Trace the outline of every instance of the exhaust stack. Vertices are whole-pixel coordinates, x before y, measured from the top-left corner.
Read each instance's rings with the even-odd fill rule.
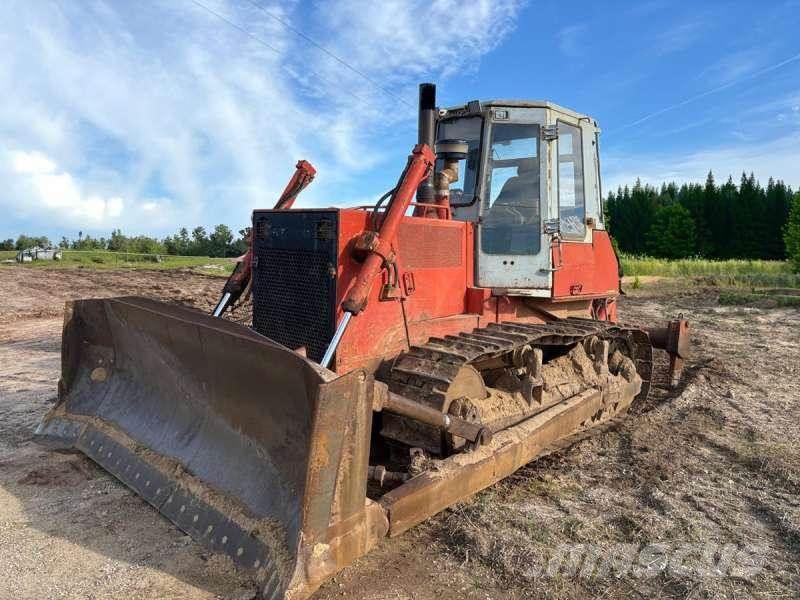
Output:
[[[419,85],[419,111],[418,134],[418,143],[427,145],[433,150],[435,139],[436,109],[436,86],[432,83],[423,83]],[[433,174],[432,174],[422,182],[417,190],[417,202],[432,203],[435,197],[433,181]]]

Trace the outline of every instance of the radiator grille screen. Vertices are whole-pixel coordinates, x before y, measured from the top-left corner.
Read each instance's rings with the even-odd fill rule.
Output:
[[[254,242],[256,260],[253,269],[253,329],[291,349],[305,347],[309,358],[319,362],[332,337],[335,327],[335,297],[337,242],[337,234],[336,212],[302,211],[267,211],[254,213],[254,229],[257,233]]]

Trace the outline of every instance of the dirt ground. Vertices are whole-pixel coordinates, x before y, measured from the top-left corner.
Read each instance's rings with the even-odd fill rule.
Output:
[[[670,393],[660,388],[617,426],[528,466],[510,478],[394,540],[388,540],[323,587],[314,598],[405,599],[583,597],[610,598],[782,598],[800,595],[800,448],[800,310],[719,306],[714,289],[657,281],[622,299],[621,312],[625,320],[652,323],[681,312],[693,323],[693,356],[680,389]],[[48,452],[31,441],[33,429],[56,395],[62,307],[67,298],[138,294],[210,308],[223,280],[187,272],[50,270],[9,267],[0,272],[0,598],[257,598],[254,584],[222,558],[206,552],[118,482],[83,456]],[[602,557],[625,548],[653,545],[675,548],[698,544],[748,550],[755,572],[713,577],[688,569],[657,569],[645,575],[628,572],[545,573],[541,567],[564,548],[593,549]]]

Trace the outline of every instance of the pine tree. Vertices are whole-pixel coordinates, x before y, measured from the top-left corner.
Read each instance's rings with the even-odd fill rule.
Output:
[[[735,213],[738,202],[738,188],[730,176],[726,183],[719,187],[715,195],[714,204],[716,204],[716,215],[709,209],[706,214],[711,214],[713,226],[713,234],[715,250],[714,258],[721,259],[735,258],[738,250],[734,238]]]
[[[693,254],[704,256],[711,256],[713,253],[713,245],[711,233],[707,224],[706,209],[706,188],[698,184],[683,184],[677,194],[677,200],[690,214],[694,223],[696,235],[696,243]],[[714,190],[713,194],[717,194],[713,182],[713,175],[709,172],[710,184]]]
[[[648,254],[659,258],[676,259],[686,258],[693,255],[696,243],[695,236],[695,226],[690,212],[678,202],[662,206],[655,212],[651,227],[646,236],[646,247]]]
[[[787,256],[796,272],[800,273],[800,191],[794,197],[791,207],[788,220],[786,224],[783,237]]]
[[[723,186],[716,185],[713,173],[709,172],[704,185],[693,183],[683,184],[679,187],[674,183],[663,183],[657,188],[642,184],[639,179],[632,188],[625,187],[610,193],[606,206],[607,226],[622,251],[636,254],[653,251],[655,242],[650,233],[657,212],[662,208],[677,203],[689,212],[694,228],[695,245],[690,254],[719,259],[744,258],[782,260],[786,255],[783,240],[783,232],[794,196],[792,190],[781,181],[771,179],[764,188],[752,173],[742,173],[738,188],[730,176]],[[659,248],[657,252],[667,252]]]
[[[703,254],[708,257],[717,259],[724,258],[726,254],[726,248],[729,241],[728,227],[730,227],[730,223],[726,221],[725,217],[727,213],[722,204],[722,189],[716,185],[713,173],[709,171],[703,190],[702,207],[704,227],[707,237]]]
[[[791,191],[782,180],[775,181],[771,177],[766,188],[765,209],[765,225],[766,229],[763,242],[764,246],[764,258],[774,260],[784,260],[786,256],[783,240],[783,229],[788,219],[792,196]]]
[[[630,193],[624,212],[625,219],[629,236],[627,251],[636,254],[642,254],[646,252],[646,236],[651,227],[658,205],[657,200],[658,196],[656,190],[648,185],[642,185],[641,181],[637,179],[636,183]]]

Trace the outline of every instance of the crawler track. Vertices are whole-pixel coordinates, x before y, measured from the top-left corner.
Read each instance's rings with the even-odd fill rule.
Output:
[[[644,400],[649,392],[652,375],[652,348],[648,335],[639,328],[589,319],[569,318],[544,324],[493,323],[483,328],[476,328],[471,332],[430,339],[426,344],[412,347],[397,359],[386,380],[392,391],[437,408],[443,406],[446,393],[454,378],[463,366],[502,356],[527,345],[544,349],[567,348],[592,336],[597,336],[622,345],[635,363],[637,371],[642,379],[642,389],[636,400]]]

